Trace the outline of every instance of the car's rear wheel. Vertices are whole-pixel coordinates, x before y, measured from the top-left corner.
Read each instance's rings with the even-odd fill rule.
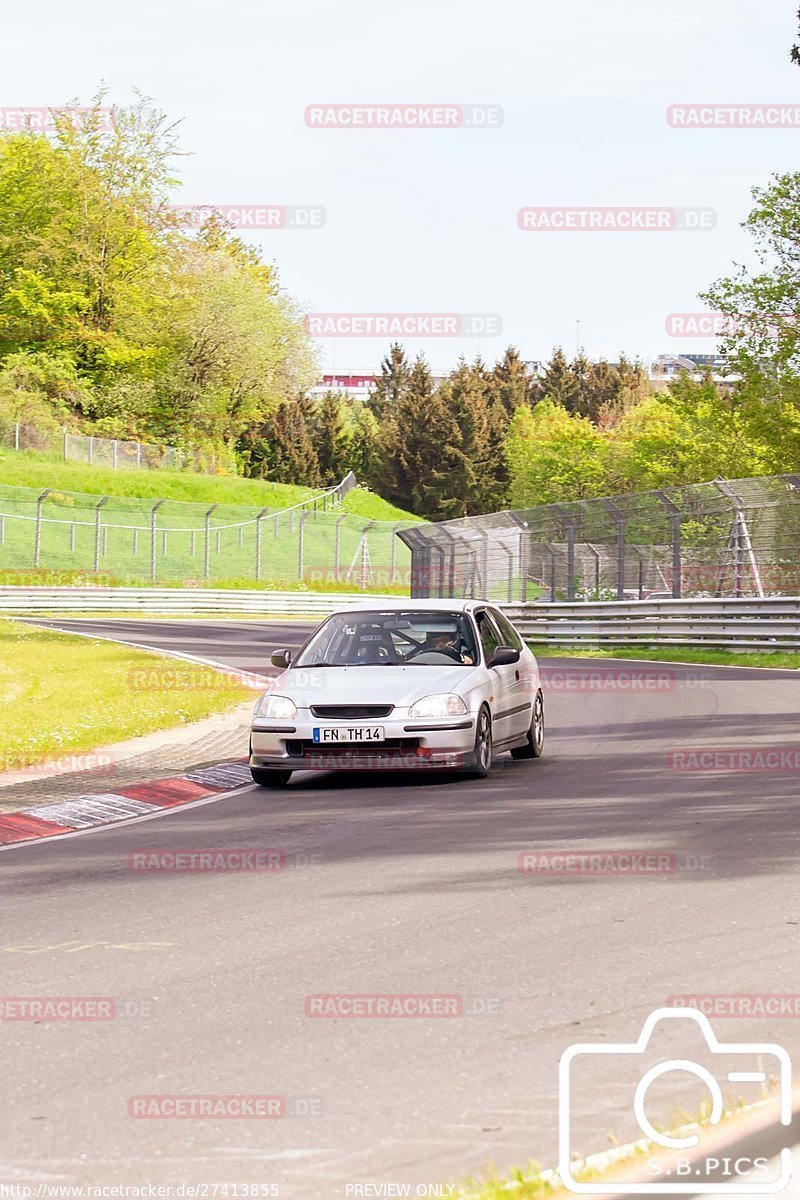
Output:
[[[285,786],[288,782],[293,772],[290,770],[281,769],[259,768],[250,767],[253,782],[262,787],[271,788],[279,788]]]
[[[542,692],[538,691],[535,698],[531,723],[527,736],[526,744],[511,750],[511,754],[514,759],[534,759],[542,756],[544,745],[544,709]]]
[[[491,718],[487,708],[483,707],[480,711],[477,719],[474,752],[474,765],[469,773],[472,778],[486,778],[491,768],[493,744]]]

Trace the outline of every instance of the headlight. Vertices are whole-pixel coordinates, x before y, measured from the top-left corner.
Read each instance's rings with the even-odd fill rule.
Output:
[[[262,718],[280,720],[294,719],[297,715],[297,709],[292,700],[287,697],[266,693],[258,702],[255,709],[254,716]]]
[[[464,701],[456,694],[439,694],[422,698],[413,704],[409,711],[409,716],[416,718],[422,717],[429,718],[437,718],[449,716],[465,715],[468,711]]]

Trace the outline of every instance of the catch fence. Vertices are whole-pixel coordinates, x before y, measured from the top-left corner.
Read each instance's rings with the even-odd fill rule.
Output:
[[[600,499],[588,499],[415,526],[398,534],[412,552],[411,589],[415,597],[450,596],[482,597],[504,602],[629,600],[663,597],[693,597],[800,595],[800,475],[781,475],[700,483]]]
[[[163,447],[134,441],[71,433],[65,429],[45,430],[0,416],[0,446],[19,451],[33,451],[73,462],[113,469],[157,469],[181,471],[191,464],[197,470],[197,456],[172,447]]]
[[[34,489],[0,485],[0,584],[28,586],[72,581],[78,572],[107,584],[180,582],[190,586],[224,581],[228,583],[301,584],[322,589],[348,584],[355,588],[409,590],[410,553],[395,534],[410,523],[369,520],[342,509],[342,500],[357,483],[351,472],[337,487],[315,494],[287,509],[79,494],[56,489]]]

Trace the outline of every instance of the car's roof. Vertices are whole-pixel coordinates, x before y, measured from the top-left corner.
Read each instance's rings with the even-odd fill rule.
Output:
[[[370,600],[359,601],[336,610],[337,612],[364,611],[390,612],[399,610],[406,611],[430,612],[431,611],[468,612],[489,602],[471,598],[433,598],[429,599],[401,597],[376,597]]]

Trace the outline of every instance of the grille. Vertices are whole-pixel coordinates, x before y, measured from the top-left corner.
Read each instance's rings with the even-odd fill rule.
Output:
[[[339,760],[355,757],[367,757],[372,759],[387,758],[415,752],[420,743],[418,738],[397,738],[378,743],[317,743],[304,739],[287,739],[286,744],[287,753],[293,757],[329,758],[333,760]]]
[[[333,719],[367,719],[388,717],[393,710],[394,705],[319,705],[310,707],[312,714],[318,718]]]

